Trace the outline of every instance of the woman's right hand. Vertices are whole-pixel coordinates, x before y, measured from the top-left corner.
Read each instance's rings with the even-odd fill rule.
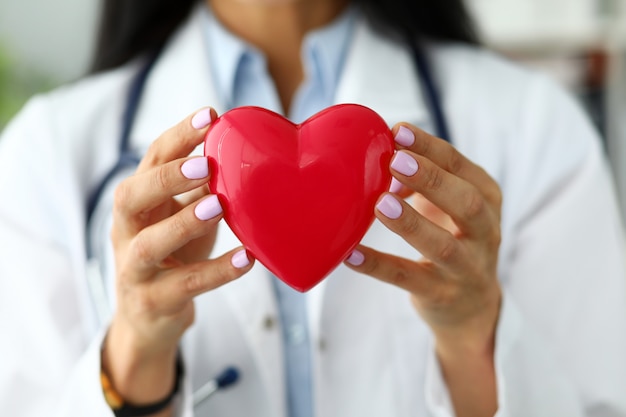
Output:
[[[244,249],[239,248],[214,259],[207,259],[215,240],[217,224],[223,215],[216,195],[209,195],[207,183],[209,175],[207,158],[201,157],[188,157],[191,151],[202,142],[207,129],[216,116],[212,109],[206,107],[165,132],[153,143],[139,165],[135,174],[124,181],[116,188],[111,236],[115,253],[117,305],[103,349],[103,368],[108,375],[116,391],[128,402],[135,404],[149,404],[160,400],[168,395],[174,385],[175,363],[180,338],[194,320],[193,297],[214,289],[244,274],[253,266]]]

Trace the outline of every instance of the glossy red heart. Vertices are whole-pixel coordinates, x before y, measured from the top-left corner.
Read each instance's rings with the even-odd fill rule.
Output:
[[[209,187],[212,193],[217,194],[223,208],[226,222],[249,252],[279,278],[296,290],[307,291],[321,281],[347,257],[360,241],[374,220],[374,209],[378,196],[389,188],[391,180],[389,164],[394,151],[393,136],[385,121],[368,107],[352,104],[331,106],[300,124],[294,124],[279,114],[257,107],[240,107],[227,112],[213,122],[205,137],[205,154],[208,158],[211,172]]]

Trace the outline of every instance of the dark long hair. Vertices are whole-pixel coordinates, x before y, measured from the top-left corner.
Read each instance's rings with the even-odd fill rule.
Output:
[[[128,0],[102,0],[102,10],[94,57],[92,61],[91,72],[97,72],[117,67],[144,53],[159,49],[173,32],[188,16],[193,6],[199,0],[152,0],[148,1]],[[401,36],[416,39],[427,39],[478,44],[478,39],[473,22],[462,0],[352,0],[361,5],[367,15],[380,26]]]

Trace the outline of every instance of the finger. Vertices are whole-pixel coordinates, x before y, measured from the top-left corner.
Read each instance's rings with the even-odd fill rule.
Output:
[[[462,269],[466,262],[466,247],[449,232],[431,222],[412,208],[409,204],[390,193],[385,193],[378,201],[376,207],[376,217],[388,228],[400,236],[408,243],[423,255],[435,264],[456,270]]]
[[[448,283],[438,275],[437,271],[425,263],[414,262],[407,259],[380,252],[365,246],[359,245],[346,260],[345,264],[352,269],[396,286],[415,294],[429,295],[448,287]]]
[[[150,276],[154,268],[162,264],[168,256],[185,245],[189,242],[213,231],[222,216],[222,209],[216,195],[211,195],[197,203],[190,205],[177,213],[155,224],[149,226],[141,230],[132,241],[130,248],[132,267],[139,272],[136,277]]]
[[[393,127],[394,138],[399,148],[404,148],[429,159],[442,168],[452,174],[464,179],[478,188],[481,193],[495,206],[499,207],[502,199],[500,188],[494,179],[481,167],[475,164],[462,154],[448,142],[439,138],[435,137],[416,127],[406,123],[401,123]]]
[[[461,231],[470,236],[479,237],[488,236],[497,229],[497,219],[496,214],[481,192],[473,185],[441,168],[425,157],[413,153],[407,150],[401,150],[396,153],[390,165],[393,174],[399,181],[422,195],[450,216]]]
[[[217,258],[183,266],[162,272],[158,280],[150,281],[150,297],[153,302],[158,302],[161,308],[175,310],[195,296],[215,289],[240,277],[251,269],[255,260],[242,248],[237,248]]]
[[[137,171],[139,173],[151,168],[188,155],[204,140],[204,136],[209,125],[218,116],[213,108],[206,107],[189,116],[179,123],[166,131],[150,145],[148,150],[138,166]]]
[[[403,184],[394,177],[392,177],[392,179],[391,184],[388,191],[397,195],[401,198],[407,198],[414,194],[415,192]]]
[[[410,200],[410,205],[419,213],[433,223],[446,230],[458,237],[460,233],[459,229],[450,216],[419,193],[414,193]]]
[[[174,196],[175,200],[180,208],[185,207],[194,202],[210,194],[208,184],[204,184],[204,185],[184,193]]]
[[[209,176],[209,169],[208,160],[204,157],[194,157],[175,160],[128,177],[116,188],[114,198],[114,211],[124,218],[132,218],[140,213],[144,213],[160,205],[172,197],[205,185]]]

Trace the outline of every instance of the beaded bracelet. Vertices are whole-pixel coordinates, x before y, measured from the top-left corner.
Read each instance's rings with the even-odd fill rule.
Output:
[[[154,414],[163,410],[170,405],[171,401],[178,392],[181,381],[184,374],[184,370],[181,358],[177,356],[176,365],[176,370],[175,383],[171,392],[163,399],[154,403],[146,405],[135,405],[124,401],[121,395],[114,388],[107,374],[102,369],[100,375],[101,385],[106,402],[113,411],[116,417],[129,417],[144,416]]]

